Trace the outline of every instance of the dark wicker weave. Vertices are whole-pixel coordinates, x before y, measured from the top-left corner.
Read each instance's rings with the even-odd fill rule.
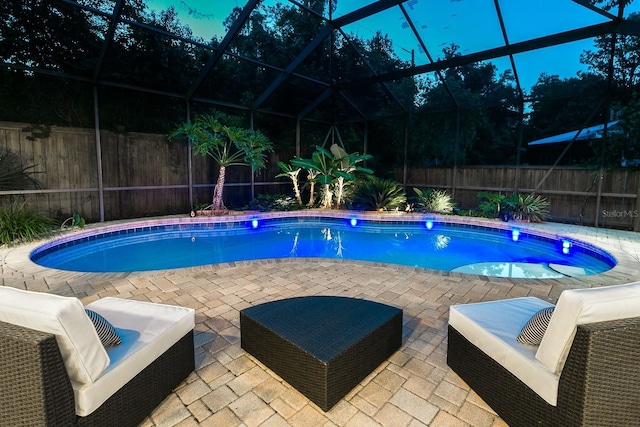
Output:
[[[118,391],[88,417],[77,417],[75,413],[74,394],[54,336],[14,325],[0,322],[0,424],[15,426],[137,426],[147,416],[195,369],[193,331],[191,331]]]
[[[471,343],[449,325],[447,360],[450,367],[506,422],[512,427],[549,426],[567,427],[572,426],[612,427],[640,425],[640,317],[578,326],[576,335],[560,378],[557,407],[551,406],[505,369]]]
[[[55,337],[49,334],[0,322],[0,425],[15,426],[62,426],[73,425],[76,421],[74,398],[73,390],[62,359]]]
[[[340,297],[315,296],[286,299],[263,304],[242,310],[240,314],[242,347],[315,403],[326,412],[363,379],[400,347],[402,342],[402,310],[391,306],[364,300]]]

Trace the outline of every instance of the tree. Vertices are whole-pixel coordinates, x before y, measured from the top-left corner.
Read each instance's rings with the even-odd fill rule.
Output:
[[[531,140],[579,129],[585,125],[586,121],[592,114],[594,109],[600,105],[605,96],[606,82],[601,76],[591,73],[580,73],[575,77],[561,79],[556,75],[550,75],[543,73],[539,77],[536,83],[531,90],[531,96],[534,100],[531,104],[531,112],[527,124],[526,134],[527,140]],[[596,111],[592,121],[589,125],[601,123],[602,111]]]
[[[299,186],[298,177],[299,174],[302,169],[299,167],[294,167],[279,160],[278,166],[283,172],[275,176],[278,177],[288,177],[292,182],[294,190],[294,194],[299,205],[303,205]]]
[[[355,173],[358,172],[370,175],[374,172],[370,169],[357,166],[357,164],[373,157],[367,154],[360,155],[359,153],[353,153],[349,154],[341,147],[336,144],[332,144],[330,150],[334,157],[336,168],[334,175],[336,178],[336,205],[339,209],[344,202],[345,190],[345,186],[356,181]]]
[[[213,211],[220,211],[226,209],[223,202],[223,192],[225,180],[226,168],[233,166],[251,166],[254,172],[264,167],[266,163],[266,153],[273,151],[271,141],[259,131],[251,130],[225,124],[231,118],[221,113],[210,115],[198,115],[194,122],[181,125],[170,134],[171,138],[185,136],[189,138],[196,154],[210,156],[219,166],[218,178],[214,190],[213,199],[211,207]]]
[[[602,140],[594,140],[586,150],[582,149],[578,155],[580,161],[597,164],[602,160],[608,166],[620,166],[621,156],[628,160],[635,159],[639,155],[633,129],[637,126],[637,103],[633,97],[640,83],[640,41],[639,37],[616,33],[611,85],[609,84],[612,38],[612,34],[596,37],[594,41],[594,49],[584,51],[579,60],[588,67],[586,72],[578,72],[576,77],[561,80],[558,76],[542,74],[532,89],[531,96],[534,100],[531,105],[531,112],[527,121],[524,134],[526,140],[533,140],[608,122],[612,112],[621,120],[622,132],[609,132],[604,156],[601,160]],[[617,5],[618,1],[590,1],[595,5],[600,5],[605,11]],[[630,21],[640,21],[640,14],[635,13],[628,16]]]
[[[294,166],[303,168],[308,170],[312,170],[316,172],[314,179],[316,181],[324,188],[323,208],[331,208],[332,204],[332,193],[330,187],[333,180],[333,175],[335,168],[334,160],[332,154],[327,150],[322,147],[317,147],[316,151],[312,153],[311,159],[293,158],[290,163]],[[313,194],[311,194],[310,198],[314,198]]]
[[[413,152],[417,155],[412,156],[413,161],[433,165],[452,165],[455,158],[459,164],[501,164],[514,161],[516,132],[519,121],[518,108],[518,99],[513,83],[513,77],[509,72],[498,76],[496,66],[490,63],[474,63],[448,69],[442,74],[444,81],[424,79],[421,83],[421,90],[417,99],[417,110],[412,125]],[[443,49],[445,59],[453,58],[461,55],[458,46],[452,45]]]
[[[613,63],[613,83],[615,88],[625,90],[636,87],[640,84],[640,37],[633,35],[626,35],[617,33],[615,43],[616,48]],[[610,54],[613,34],[607,34],[607,35],[596,37],[594,43],[595,50],[586,50],[581,54],[580,61],[589,67],[589,71],[607,80],[609,71]],[[640,13],[634,13],[628,16],[628,20],[636,23],[640,22]]]
[[[634,92],[631,101],[623,105],[619,105],[615,106],[619,118],[622,132],[611,132],[609,135],[607,149],[605,153],[605,165],[616,165],[631,166],[639,166],[640,156],[640,92]]]
[[[373,170],[357,166],[357,164],[372,157],[371,155],[361,155],[358,153],[347,154],[343,149],[335,144],[328,150],[318,145],[311,159],[295,158],[291,160],[291,165],[309,170],[314,172],[314,180],[323,186],[323,191],[324,195],[323,200],[322,207],[328,209],[333,207],[333,199],[335,194],[336,200],[336,207],[339,209],[344,202],[344,190],[346,183],[355,181],[355,172],[367,174],[372,174]]]

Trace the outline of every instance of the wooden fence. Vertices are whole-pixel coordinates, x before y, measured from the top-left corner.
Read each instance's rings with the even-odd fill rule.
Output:
[[[0,146],[18,155],[25,166],[32,165],[41,189],[25,191],[0,191],[0,205],[5,205],[13,201],[24,202],[41,213],[62,219],[78,213],[89,221],[99,221],[101,216],[100,192],[103,193],[103,217],[107,220],[184,213],[191,210],[189,187],[188,147],[180,141],[170,141],[166,136],[137,133],[118,134],[105,131],[100,132],[100,159],[98,155],[95,131],[91,129],[63,128],[54,127],[34,130],[27,124],[0,122]],[[192,200],[195,206],[210,204],[218,167],[205,157],[192,155]],[[250,200],[252,188],[250,168],[246,167],[230,167],[226,175],[225,199],[230,206],[240,206]],[[274,181],[277,174],[277,162],[282,154],[275,153],[269,161],[269,168],[257,175],[253,186],[258,192],[267,187],[280,191],[288,191],[289,185],[285,180],[281,185]]]
[[[0,122],[0,147],[19,155],[24,165],[33,165],[42,188],[28,191],[0,191],[0,206],[16,200],[25,202],[42,213],[63,219],[77,212],[91,222],[99,220],[102,212],[105,220],[188,213],[193,204],[209,204],[218,169],[208,158],[192,156],[192,196],[189,190],[189,156],[186,144],[168,140],[166,136],[136,133],[118,134],[101,130],[99,157],[94,130],[56,127],[34,130],[27,124]],[[549,199],[552,219],[556,221],[640,231],[640,174],[632,170],[607,171],[600,180],[598,171],[576,168],[556,168],[550,174],[548,167],[471,167],[410,169],[407,175],[407,192],[413,194],[411,187],[444,189],[451,193],[458,208],[477,208],[480,201],[477,196],[480,191],[529,193],[533,191]],[[267,169],[258,174],[252,181],[249,167],[233,167],[228,169],[224,200],[230,207],[241,207],[251,199],[252,192],[291,192],[291,185],[286,179],[276,180],[278,160],[289,161],[295,153],[293,140],[289,150],[280,149],[270,156]],[[403,171],[397,170],[396,179],[402,183]]]
[[[477,208],[480,202],[478,192],[485,191],[507,194],[516,191],[522,193],[534,193],[549,199],[551,220],[568,223],[634,230],[640,232],[640,175],[638,171],[625,169],[606,171],[601,175],[597,169],[571,168],[556,168],[552,170],[547,166],[535,166],[508,167],[493,166],[489,167],[425,168],[409,170],[407,176],[407,187],[444,189],[452,195],[457,206],[464,209]],[[398,171],[396,175],[401,178],[403,171]]]

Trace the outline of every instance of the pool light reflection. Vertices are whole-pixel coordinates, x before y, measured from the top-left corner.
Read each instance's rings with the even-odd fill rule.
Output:
[[[519,240],[520,234],[520,230],[518,229],[513,229],[511,235],[513,241],[515,242]]]
[[[571,246],[572,248],[572,243],[568,240],[563,240],[562,243],[562,251],[564,255],[569,254],[570,250]]]

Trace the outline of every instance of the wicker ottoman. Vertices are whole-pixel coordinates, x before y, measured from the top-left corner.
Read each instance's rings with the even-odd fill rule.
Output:
[[[279,300],[247,308],[240,312],[241,336],[241,346],[248,352],[315,403],[324,411],[328,411],[355,386],[400,347],[402,342],[402,310],[388,305],[360,299],[326,296],[314,296]]]

